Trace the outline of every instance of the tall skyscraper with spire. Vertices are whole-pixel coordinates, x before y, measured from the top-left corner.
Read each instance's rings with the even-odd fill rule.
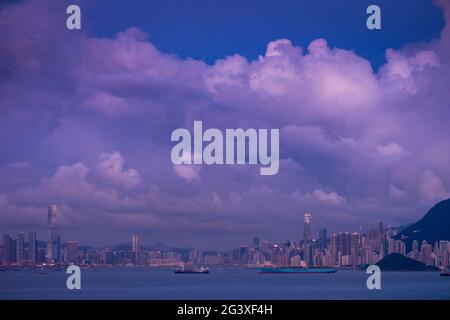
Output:
[[[312,238],[311,225],[311,214],[309,213],[305,213],[304,215],[303,234],[303,239],[304,243],[308,243],[311,242]]]
[[[48,232],[47,247],[46,256],[46,260],[50,262],[59,262],[59,257],[60,249],[59,247],[60,243],[60,239],[57,233],[55,225],[58,209],[56,204],[55,204],[48,206],[47,224]]]

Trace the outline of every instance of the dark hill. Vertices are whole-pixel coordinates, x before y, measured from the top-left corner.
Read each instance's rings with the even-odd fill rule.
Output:
[[[406,228],[394,238],[396,239],[403,239],[406,244],[407,251],[411,250],[411,244],[413,240],[419,241],[419,245],[422,240],[426,240],[429,244],[434,244],[435,241],[444,240],[450,240],[450,199],[448,199],[440,202],[433,206],[425,215],[425,216],[415,223]]]
[[[439,269],[433,266],[428,266],[423,263],[410,258],[406,257],[401,254],[396,253],[392,253],[387,256],[376,264],[379,266],[382,271],[435,271]]]

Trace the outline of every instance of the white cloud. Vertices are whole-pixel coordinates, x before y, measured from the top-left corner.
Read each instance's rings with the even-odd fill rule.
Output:
[[[194,165],[185,164],[181,165],[172,165],[177,175],[184,179],[188,182],[193,182],[200,179],[200,175],[201,167],[198,165]],[[181,158],[182,163],[191,163],[202,159],[202,155],[200,154],[185,152],[182,153]]]
[[[377,153],[382,156],[394,158],[398,158],[404,156],[410,155],[410,153],[403,147],[397,143],[391,142],[389,144],[377,147]]]
[[[141,182],[141,178],[137,170],[132,168],[126,170],[123,168],[124,162],[122,155],[119,152],[115,151],[111,153],[102,153],[100,156],[100,160],[96,167],[97,171],[102,178],[107,181],[117,186],[127,188],[131,188],[136,186]]]
[[[192,182],[200,179],[200,168],[199,166],[191,165],[174,165],[173,167],[177,175],[189,182]]]
[[[329,202],[335,204],[340,204],[344,202],[345,198],[337,193],[333,191],[332,191],[328,193],[320,189],[316,189],[312,192],[304,194],[306,195],[302,198],[310,199],[314,199],[325,202]]]

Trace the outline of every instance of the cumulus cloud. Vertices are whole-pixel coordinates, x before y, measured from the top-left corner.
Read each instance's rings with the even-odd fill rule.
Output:
[[[336,204],[339,204],[345,201],[344,197],[340,196],[340,195],[333,191],[332,191],[328,193],[320,189],[316,189],[310,193],[306,193],[304,197],[307,199],[315,199],[320,201],[329,202]]]
[[[408,152],[400,145],[392,142],[386,145],[377,147],[377,151],[379,155],[390,157],[400,157],[408,154]]]
[[[411,155],[404,147],[394,142],[389,143],[385,145],[379,146],[376,149],[377,153],[380,157],[386,164],[398,161],[402,159]]]
[[[450,127],[445,119],[450,119],[448,84],[450,80],[450,7],[447,1],[439,1],[447,22],[439,40],[403,49],[386,50],[386,63],[376,72],[369,62],[352,51],[332,47],[325,39],[316,39],[303,49],[285,38],[271,41],[258,59],[249,60],[238,53],[218,60],[211,66],[200,60],[184,59],[160,51],[142,30],[129,28],[110,38],[98,38],[82,32],[66,33],[60,12],[65,12],[60,1],[31,0],[7,5],[0,12],[0,109],[4,111],[0,120],[0,172],[3,178],[0,184],[0,218],[10,221],[14,212],[18,226],[26,220],[37,222],[33,215],[50,202],[61,202],[72,222],[96,225],[106,220],[112,228],[136,228],[140,225],[153,231],[173,229],[178,232],[209,231],[274,233],[299,223],[299,210],[311,210],[317,223],[328,224],[342,230],[383,219],[402,224],[417,219],[436,201],[449,196],[450,176]],[[281,157],[279,174],[271,177],[259,177],[256,167],[172,165],[170,158],[170,133],[178,127],[190,128],[194,120],[202,120],[205,126],[219,128],[280,128]],[[31,19],[39,15],[39,23]]]
[[[192,182],[200,179],[200,174],[199,176],[200,168],[200,167],[193,165],[175,165],[173,167],[177,175],[189,182]]]
[[[137,186],[140,182],[141,178],[137,170],[132,168],[126,170],[123,168],[124,164],[124,160],[122,156],[119,152],[115,151],[111,153],[101,153],[99,162],[96,167],[96,168],[101,177],[111,183],[117,185],[121,186],[125,188],[129,188]]]
[[[194,182],[200,180],[200,176],[201,166],[198,165],[183,164],[179,165],[173,165],[173,168],[176,174],[188,182]],[[183,153],[180,158],[181,163],[188,163],[197,161],[202,159],[202,155],[196,153],[184,152]]]

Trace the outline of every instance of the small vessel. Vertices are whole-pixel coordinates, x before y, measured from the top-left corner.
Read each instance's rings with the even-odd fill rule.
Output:
[[[261,267],[263,268],[258,268],[258,272],[261,273],[272,273],[293,274],[302,274],[321,273],[333,273],[337,272],[337,269],[331,268],[311,268],[285,267]]]
[[[448,272],[441,272],[440,275],[441,276],[445,277],[449,277],[450,275],[450,271],[446,271]]]
[[[182,268],[174,271],[174,273],[179,274],[207,274],[210,272],[207,268],[201,267],[199,268],[197,267],[185,269],[184,266]]]

